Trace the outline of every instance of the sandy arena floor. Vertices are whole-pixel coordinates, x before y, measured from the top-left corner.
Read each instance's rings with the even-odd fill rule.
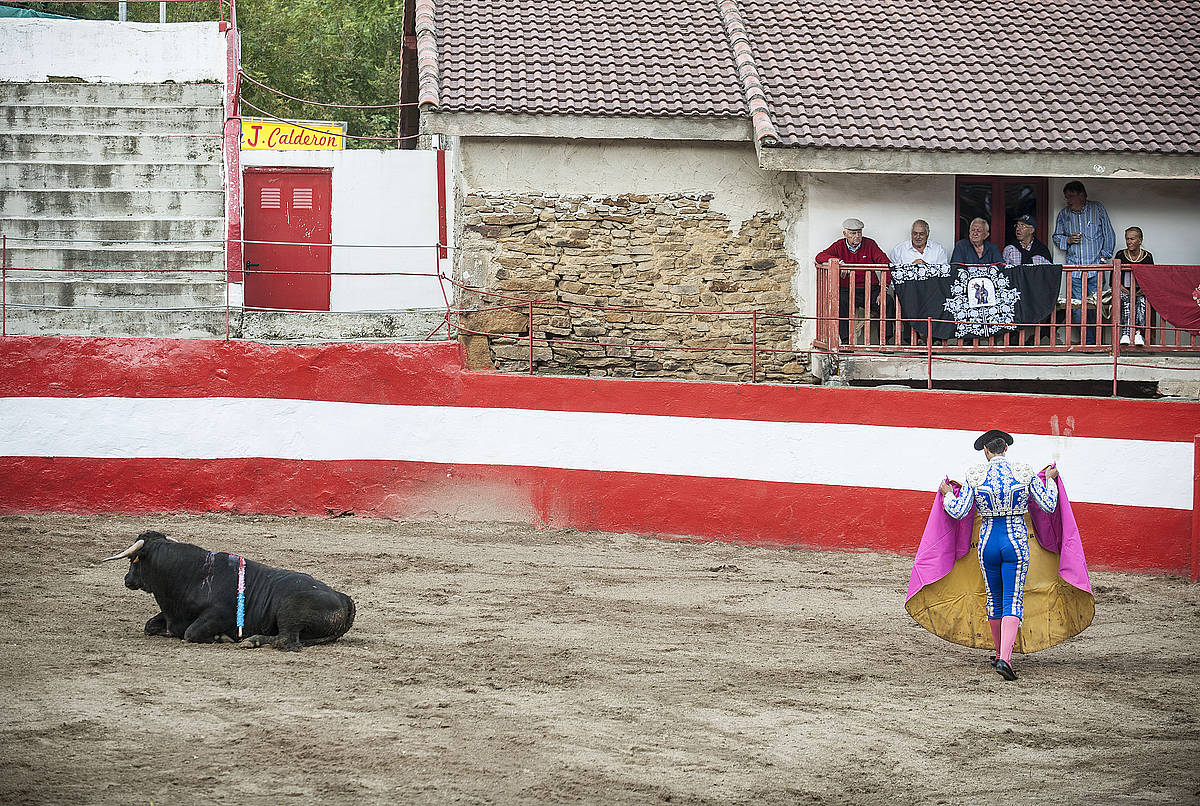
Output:
[[[491,524],[214,516],[80,517],[0,517],[2,623],[0,627],[0,804],[445,804],[624,804],[1195,803],[1200,795],[1200,587],[1175,578],[1096,572],[1097,618],[1091,629],[1061,647],[1016,660],[1020,681],[1005,684],[986,664],[986,654],[944,643],[917,627],[902,610],[910,560],[899,556],[786,551]],[[148,594],[124,589],[125,562],[97,565],[151,527],[175,538],[313,574],[357,600],[358,622],[340,642],[291,653],[145,637],[141,625],[158,610]]]

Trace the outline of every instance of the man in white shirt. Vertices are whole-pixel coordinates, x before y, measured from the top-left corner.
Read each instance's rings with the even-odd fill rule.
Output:
[[[926,221],[919,219],[912,223],[910,241],[897,244],[891,251],[889,256],[892,264],[945,264],[949,262],[946,250],[940,243],[929,241],[929,225]]]

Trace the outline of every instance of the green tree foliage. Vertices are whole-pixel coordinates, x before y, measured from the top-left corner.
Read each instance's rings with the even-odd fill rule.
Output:
[[[237,18],[242,37],[242,70],[253,79],[294,97],[326,103],[357,105],[395,104],[398,100],[404,0],[237,0]],[[351,135],[395,138],[398,122],[398,109],[332,109],[291,101],[245,81],[242,88],[242,98],[277,118],[346,121]],[[28,3],[20,6],[85,19],[117,19],[116,3]],[[169,2],[167,12],[168,23],[221,19],[216,1]],[[126,20],[136,22],[159,22],[159,3],[129,3]],[[394,143],[347,139],[347,148],[390,148]],[[247,106],[242,109],[244,117],[260,117],[259,113]]]

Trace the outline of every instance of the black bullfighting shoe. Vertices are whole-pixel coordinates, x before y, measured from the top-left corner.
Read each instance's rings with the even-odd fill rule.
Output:
[[[989,665],[993,668],[995,668],[998,660],[999,660],[999,656],[997,655],[990,656]]]
[[[996,671],[1006,680],[1012,681],[1017,679],[1017,676],[1010,664],[1001,659],[997,659],[995,666]]]

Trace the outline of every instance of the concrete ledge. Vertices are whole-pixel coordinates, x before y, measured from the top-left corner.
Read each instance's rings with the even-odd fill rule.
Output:
[[[1113,364],[1111,353],[1037,355],[965,354],[934,354],[933,380],[998,380],[1097,381],[1112,380]],[[1200,383],[1200,352],[1184,354],[1138,350],[1121,354],[1118,364],[1118,381]],[[927,360],[925,356],[844,355],[840,356],[841,375],[848,381],[924,380],[927,376]]]
[[[662,140],[737,141],[749,142],[753,141],[753,129],[749,118],[653,117],[523,114],[475,112],[423,112],[421,116],[421,133],[471,137],[536,137],[578,139],[639,139]]]
[[[1200,177],[1200,154],[1064,153],[1018,152],[946,152],[893,149],[813,148],[805,147],[771,148],[759,146],[758,151],[762,169],[822,173],[840,173],[974,175],[986,174],[1016,176],[1176,179]]]

